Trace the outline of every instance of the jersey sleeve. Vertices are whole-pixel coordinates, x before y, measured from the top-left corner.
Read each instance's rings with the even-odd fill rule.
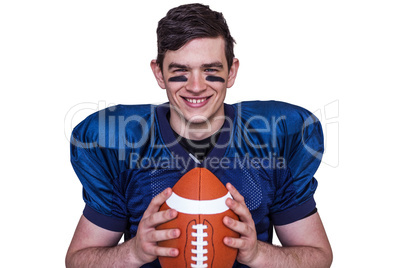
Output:
[[[284,155],[286,166],[279,174],[277,181],[277,189],[274,204],[271,210],[271,215],[274,225],[283,225],[291,223],[306,217],[316,210],[316,204],[313,196],[317,187],[317,180],[313,177],[320,164],[324,148],[323,134],[320,122],[315,116],[301,108],[296,111],[296,115],[289,116],[285,121],[287,131],[286,140],[284,143]]]
[[[125,230],[127,221],[125,204],[123,196],[117,191],[113,181],[119,176],[119,170],[118,159],[113,150],[99,146],[96,141],[96,133],[94,124],[84,121],[74,129],[71,138],[71,162],[75,172],[83,186],[83,198],[86,204],[83,214],[88,220],[98,226],[112,231],[121,232]]]

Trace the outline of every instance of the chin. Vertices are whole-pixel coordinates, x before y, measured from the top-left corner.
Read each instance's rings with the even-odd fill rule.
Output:
[[[190,123],[191,124],[203,124],[209,122],[208,117],[207,117],[203,115],[191,115],[193,116],[189,116],[186,121]]]

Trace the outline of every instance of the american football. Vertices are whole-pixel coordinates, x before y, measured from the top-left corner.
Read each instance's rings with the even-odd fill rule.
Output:
[[[173,258],[169,257],[158,257],[162,267],[194,267],[199,268],[203,267],[214,268],[219,268],[232,267],[236,258],[237,253],[237,249],[226,246],[223,242],[223,237],[240,237],[237,233],[226,227],[223,223],[224,216],[228,216],[234,219],[238,219],[237,215],[226,206],[225,200],[232,197],[226,188],[215,175],[205,168],[194,168],[187,173],[174,185],[172,194],[166,202],[161,206],[160,211],[166,210],[170,208],[177,210],[178,214],[177,218],[161,225],[156,229],[164,229],[179,228],[181,232],[180,238],[159,242],[159,245],[165,247],[171,247],[179,249],[179,255]]]

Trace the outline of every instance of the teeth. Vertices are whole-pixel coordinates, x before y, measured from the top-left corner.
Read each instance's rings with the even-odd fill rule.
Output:
[[[193,103],[201,103],[205,101],[206,99],[207,98],[199,99],[192,99],[186,98],[187,101]]]

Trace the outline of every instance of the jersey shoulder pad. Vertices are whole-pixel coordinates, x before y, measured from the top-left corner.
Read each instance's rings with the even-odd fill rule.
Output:
[[[311,112],[304,108],[299,106],[284,102],[276,101],[245,101],[247,102],[242,102],[235,105],[243,120],[248,121],[265,119],[269,124],[269,126],[284,127],[288,135],[299,133],[303,130],[305,126],[318,123],[319,125],[319,120]]]
[[[121,147],[128,143],[142,138],[145,133],[149,130],[153,116],[154,111],[156,106],[150,105],[117,105],[96,112],[90,115],[82,121],[73,129],[71,139],[71,144],[84,148],[89,148],[98,147],[116,149]]]

